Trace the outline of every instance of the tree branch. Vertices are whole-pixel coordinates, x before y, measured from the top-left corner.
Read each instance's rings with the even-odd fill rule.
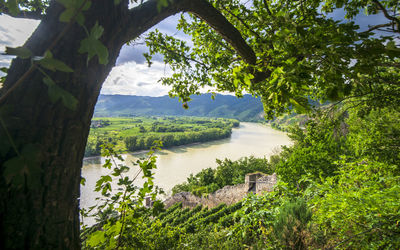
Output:
[[[188,61],[191,61],[196,63],[200,65],[206,69],[208,72],[210,69],[211,68],[204,63],[200,61],[189,57],[182,53],[183,54],[181,54],[169,49],[166,45],[167,44],[161,44],[160,47],[166,51],[170,53],[181,57]]]
[[[386,24],[382,24],[376,25],[369,27],[369,29],[365,31],[364,31],[360,33],[367,33],[372,31],[375,30],[386,27],[389,27],[393,25],[393,23],[388,23]]]
[[[393,21],[393,22],[397,23],[397,31],[400,32],[400,19],[397,18],[393,16],[389,15],[389,14],[385,7],[377,0],[373,0],[373,1],[383,13],[386,18]]]
[[[228,8],[224,7],[222,7],[224,10],[234,17],[253,34],[258,38],[261,40],[263,40],[257,32],[256,32],[248,25],[247,24],[244,20],[237,15],[236,15],[229,10]]]
[[[270,9],[266,0],[263,0],[264,5],[269,15],[272,16],[272,13]]]
[[[150,0],[130,10],[129,21],[128,19],[129,26],[126,31],[126,42],[135,38],[169,16],[182,12],[189,12],[195,15],[205,21],[231,45],[243,59],[247,63],[251,65],[256,65],[256,57],[254,51],[246,42],[238,30],[217,10],[208,2],[205,0],[172,0],[167,7],[163,7],[160,11],[157,7],[157,0]]]

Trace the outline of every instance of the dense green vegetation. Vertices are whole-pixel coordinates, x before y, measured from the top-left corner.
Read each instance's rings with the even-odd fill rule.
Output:
[[[256,158],[252,156],[242,158],[236,161],[228,160],[230,159],[221,160],[217,159],[216,161],[218,166],[214,169],[210,168],[204,169],[195,175],[191,174],[184,183],[173,186],[172,193],[175,194],[181,192],[190,192],[198,196],[205,194],[211,193],[228,185],[234,185],[244,183],[244,176],[249,173],[260,172],[267,174],[271,174],[274,172],[273,165],[269,163],[267,159],[263,158]]]
[[[367,106],[361,107],[342,106],[338,108],[333,107],[314,113],[304,127],[295,126],[291,128],[289,134],[294,143],[292,147],[284,147],[281,153],[272,157],[270,161],[250,157],[235,161],[225,160],[219,161],[216,169],[205,169],[196,175],[189,177],[187,182],[174,187],[174,192],[189,191],[199,195],[215,191],[217,188],[242,182],[246,173],[256,171],[268,173],[274,171],[278,174],[279,182],[273,192],[262,195],[250,195],[241,202],[231,206],[221,205],[212,209],[182,209],[178,203],[161,213],[160,207],[149,209],[137,209],[134,213],[140,220],[127,220],[123,237],[126,247],[154,249],[245,249],[250,247],[257,249],[316,249],[325,248],[396,249],[400,247],[400,170],[399,166],[400,160],[400,112],[393,109],[378,109],[365,112]],[[108,246],[113,233],[106,231],[101,241],[92,235],[87,238],[86,246]],[[115,225],[116,221],[106,220],[109,225]]]
[[[309,115],[302,113],[297,113],[292,110],[292,112],[287,113],[279,115],[278,117],[274,117],[274,119],[266,121],[273,128],[283,131],[287,131],[292,127],[297,125],[301,127],[302,128],[304,128],[306,123],[309,119]],[[328,102],[323,103],[325,104],[319,104],[321,103],[309,99],[308,102],[312,106],[314,110],[319,109],[323,109],[327,107],[331,104]]]
[[[100,95],[95,108],[94,117],[118,117],[145,116],[186,116],[209,117],[217,117],[237,119],[241,121],[249,121],[254,122],[263,120],[263,109],[262,104],[259,98],[252,97],[251,95],[244,95],[241,99],[231,95],[224,95],[216,94],[213,99],[211,94],[200,94],[192,97],[192,100],[189,104],[189,109],[184,109],[177,98],[173,99],[167,96],[158,97],[140,96],[114,95]]]
[[[186,102],[190,100],[190,94],[198,92],[197,86],[189,84],[194,79],[200,82],[216,82],[219,88],[234,91],[239,97],[245,91],[261,95],[267,117],[276,119],[276,124],[284,124],[294,144],[267,161],[263,159],[246,159],[241,162],[220,161],[217,170],[206,169],[174,188],[174,192],[187,191],[200,195],[212,192],[225,185],[238,183],[247,171],[275,171],[279,179],[274,191],[258,196],[250,194],[237,204],[227,207],[223,204],[210,210],[182,209],[177,205],[157,216],[153,209],[133,210],[132,217],[141,219],[119,221],[105,220],[111,228],[119,222],[126,225],[124,233],[118,236],[125,239],[126,247],[157,249],[224,249],[396,249],[400,248],[400,165],[399,50],[395,38],[398,34],[399,16],[388,16],[388,9],[398,10],[397,1],[306,1],[299,4],[292,1],[253,1],[254,7],[249,8],[236,1],[221,2],[213,1],[231,21],[241,27],[241,32],[256,44],[255,53],[263,58],[262,63],[251,66],[245,63],[231,62],[235,52],[226,48],[217,35],[209,31],[201,20],[182,18],[178,27],[193,37],[194,49],[173,37],[153,31],[147,39],[151,54],[162,53],[174,69],[183,73],[162,80],[173,87],[172,93]],[[385,17],[396,23],[396,28],[387,30],[390,35],[381,38],[372,32],[388,24],[380,24],[363,33],[353,21],[338,22],[326,16],[333,10],[343,9],[347,18],[353,18],[363,9],[368,15],[386,11]],[[97,242],[89,235],[87,246],[112,245],[113,231],[105,228],[103,238]],[[311,111],[310,98],[328,104]],[[195,58],[206,65],[199,63],[195,70],[190,63],[186,63],[185,58]],[[285,111],[304,113],[308,116],[295,114],[279,117]],[[254,166],[257,161],[262,162],[261,170]],[[257,81],[263,78],[267,80],[261,84]]]
[[[290,127],[297,125],[298,125],[303,128],[306,122],[309,118],[307,115],[303,114],[298,114],[294,112],[293,113],[287,114],[282,115],[268,122],[272,128],[277,129],[283,131],[288,131]]]
[[[134,151],[148,149],[152,146],[154,141],[158,140],[162,141],[164,148],[168,147],[225,138],[230,136],[233,127],[239,126],[239,121],[232,119],[217,118],[181,117],[145,117],[125,118],[106,117],[102,118],[93,118],[90,133],[86,148],[86,156],[100,155],[101,149],[101,145],[105,143],[111,143],[115,145],[117,150],[125,150]]]

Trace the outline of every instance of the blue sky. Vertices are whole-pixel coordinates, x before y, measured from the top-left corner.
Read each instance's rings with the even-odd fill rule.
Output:
[[[172,73],[169,67],[162,62],[162,57],[158,56],[154,57],[154,62],[151,68],[148,67],[143,54],[148,49],[138,40],[136,45],[124,45],[115,66],[110,73],[103,86],[102,91],[103,94],[117,94],[147,96],[160,96],[168,94],[170,87],[161,85],[158,81],[161,77],[171,75]],[[17,19],[4,15],[0,15],[0,52],[3,52],[6,46],[14,47],[23,45],[24,41],[29,37],[39,23],[38,21],[22,19]],[[175,29],[177,23],[180,16],[179,14],[166,19],[154,27],[163,32],[188,41],[191,39],[181,32]],[[361,30],[366,30],[368,25],[372,25],[386,22],[385,18],[381,15],[368,16],[362,15],[358,15],[355,22],[359,25]],[[0,67],[8,67],[12,58],[8,56],[0,55]],[[335,19],[340,20],[344,18],[344,12],[339,10],[329,15]]]

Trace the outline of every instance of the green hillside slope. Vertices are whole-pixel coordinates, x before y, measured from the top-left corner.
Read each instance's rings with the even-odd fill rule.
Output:
[[[157,97],[118,95],[101,95],[98,100],[95,110],[94,117],[126,116],[150,116],[154,115],[158,116],[162,115],[179,116],[190,116],[213,117],[234,118],[243,121],[257,121],[263,119],[263,107],[261,101],[257,98],[255,98],[250,95],[246,95],[242,98],[238,98],[234,96],[226,95],[217,95],[213,101],[210,94],[204,94],[200,96],[193,96],[192,100],[189,104],[189,109],[184,109],[179,101],[168,96]]]

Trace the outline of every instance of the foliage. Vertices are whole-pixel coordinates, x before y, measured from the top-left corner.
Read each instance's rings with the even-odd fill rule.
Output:
[[[344,157],[354,160],[365,157],[391,165],[399,165],[399,159],[398,147],[399,141],[399,126],[398,122],[399,112],[394,109],[382,109],[370,111],[366,114],[362,108],[350,108],[344,110],[340,109],[336,111],[331,109],[326,109],[307,122],[305,128],[295,127],[291,129],[289,135],[295,144],[291,147],[284,147],[280,157],[280,161],[276,166],[276,171],[282,180],[289,183],[295,188],[299,188],[304,189],[306,183],[300,181],[304,175],[310,180],[319,180],[331,176],[336,175],[339,168],[338,162]],[[363,112],[363,117],[360,116],[360,112]]]
[[[286,203],[280,207],[279,212],[274,225],[274,233],[276,237],[284,248],[289,249],[307,249],[310,244],[306,240],[310,238],[310,226],[309,224],[311,220],[312,214],[307,206],[306,202],[302,199],[297,199],[297,200]]]
[[[307,115],[303,114],[298,114],[294,112],[290,113],[292,114],[285,114],[278,117],[273,120],[269,121],[268,122],[272,128],[282,131],[284,131],[289,132],[290,128],[297,125],[302,128],[303,127],[304,127],[309,118]]]
[[[342,161],[340,164],[341,168],[336,176],[329,177],[321,184],[315,182],[307,189],[306,194],[310,195],[314,211],[313,222],[318,224],[320,228],[324,231],[325,237],[329,239],[328,245],[344,248],[377,249],[395,249],[400,247],[400,231],[399,227],[400,219],[400,178],[398,174],[397,166],[364,159],[360,161],[352,162],[348,162]]]
[[[392,109],[373,110],[360,117],[361,108],[345,106],[338,110],[329,109],[313,117],[304,129],[293,129],[291,136],[295,143],[293,147],[285,149],[279,157],[277,168],[287,167],[280,177],[288,182],[279,182],[274,191],[261,196],[249,195],[240,203],[228,207],[221,205],[211,210],[196,208],[197,213],[186,210],[175,212],[169,220],[163,220],[166,227],[173,225],[172,231],[181,230],[179,240],[169,248],[206,249],[284,248],[291,249],[324,248],[355,248],[390,249],[399,247],[398,217],[399,186],[398,165],[392,163],[397,162],[397,151],[393,151],[397,144],[397,132],[399,125],[395,122],[398,112]],[[188,183],[206,183],[208,187],[217,183],[217,178],[211,169],[205,169],[197,176],[192,176]],[[227,169],[220,171],[228,176],[232,175]],[[303,166],[296,164],[296,160],[302,160]],[[362,160],[358,157],[370,157]],[[329,161],[323,159],[330,156]],[[286,163],[291,157],[291,163]],[[230,167],[229,161],[224,161]]]
[[[400,117],[400,113],[395,110],[384,108],[386,109],[372,110],[367,114],[363,114],[361,118],[359,113],[364,113],[364,109],[358,109],[357,112],[351,112],[347,123],[349,123],[347,141],[346,143],[348,144],[356,158],[362,158],[366,157],[380,162],[384,162],[388,164],[400,166],[400,128],[399,124]]]
[[[249,173],[260,172],[267,174],[272,174],[274,171],[272,165],[264,158],[256,158],[251,156],[242,158],[236,161],[228,160],[230,159],[221,160],[217,159],[216,161],[218,166],[214,169],[210,168],[204,169],[195,175],[191,174],[184,183],[175,185],[172,190],[173,195],[180,192],[191,192],[198,196],[211,193],[228,185],[234,185],[244,183],[245,175]]]
[[[182,15],[177,28],[191,36],[193,46],[188,46],[187,42],[180,40],[173,36],[165,35],[156,30],[147,35],[147,44],[150,48],[149,61],[153,54],[160,53],[164,55],[164,60],[176,72],[170,77],[161,78],[163,83],[172,86],[171,95],[177,96],[185,102],[204,85],[212,85],[219,90],[227,90],[241,96],[244,91],[260,96],[263,102],[266,115],[270,118],[286,110],[294,110],[301,113],[309,109],[309,98],[324,102],[328,100],[336,101],[348,98],[356,102],[365,103],[378,107],[397,106],[399,96],[399,70],[398,66],[400,51],[395,40],[400,22],[398,18],[387,13],[391,10],[395,12],[399,9],[394,0],[386,1],[269,1],[254,0],[251,5],[241,1],[227,1],[213,0],[212,4],[236,27],[252,47],[256,57],[256,62],[251,63],[235,51],[232,46],[207,25],[204,21],[191,14],[190,18]],[[368,30],[363,30],[351,20],[364,9],[367,15],[383,12],[387,22],[375,25]],[[348,20],[335,20],[330,17],[330,13],[343,7]],[[375,31],[387,26],[388,36],[376,36]]]
[[[345,150],[345,137],[341,136],[335,136],[335,132],[341,124],[340,118],[335,122],[331,120],[324,120],[312,120],[308,121],[304,130],[297,126],[289,130],[289,137],[293,140],[294,144],[292,147],[283,147],[283,149],[280,162],[276,165],[276,171],[282,180],[291,184],[298,188],[302,188],[299,181],[303,175],[307,175],[311,178],[318,179],[318,178],[332,175],[337,169],[335,162],[342,155]]]
[[[124,160],[121,155],[114,151],[112,144],[105,144],[102,148],[102,156],[107,158],[102,167],[112,169],[111,175],[102,176],[96,183],[95,191],[101,192],[102,198],[100,199],[101,204],[91,207],[87,210],[81,208],[81,214],[83,217],[92,216],[96,216],[98,224],[89,228],[83,224],[83,229],[84,247],[96,247],[119,248],[123,246],[126,239],[130,237],[131,231],[146,220],[146,216],[156,214],[160,211],[153,211],[150,213],[143,208],[143,204],[145,196],[150,194],[154,201],[160,190],[154,186],[152,169],[156,168],[155,164],[156,160],[153,149],[159,149],[160,144],[158,141],[148,154],[148,158],[143,160],[138,160],[134,163],[139,166],[144,179],[147,179],[141,187],[137,187],[134,183],[135,179],[140,175],[138,174],[132,179],[125,175],[130,168],[121,163],[117,164],[116,160],[123,162]],[[113,191],[112,186],[113,182],[117,184],[117,188]],[[154,209],[162,209],[162,206],[154,206]],[[95,228],[101,228],[101,230],[92,230]],[[98,210],[92,214],[93,209]],[[113,181],[113,177],[119,178]]]

